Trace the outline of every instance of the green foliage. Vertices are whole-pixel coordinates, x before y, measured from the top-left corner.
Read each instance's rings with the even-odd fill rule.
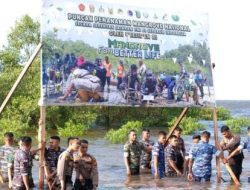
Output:
[[[8,48],[13,51],[15,51],[19,58],[20,63],[23,63],[27,61],[32,54],[32,53],[39,42],[40,40],[40,24],[38,21],[34,21],[30,16],[26,15],[24,15],[20,20],[16,21],[15,26],[14,28],[11,28],[11,32],[8,36]]]
[[[199,123],[197,119],[189,117],[184,117],[180,124],[179,125],[180,129],[181,127],[183,131],[182,133],[185,135],[189,135],[194,133],[195,131],[205,129],[205,126],[203,124]],[[173,126],[177,119],[178,118],[176,118],[172,119],[169,123],[168,121],[168,128]]]
[[[18,87],[16,91],[4,111],[1,115],[0,119],[7,118],[13,121],[17,121],[21,122],[25,125],[30,126],[37,126],[38,124],[39,112],[38,101],[40,97],[40,86],[39,88],[40,76],[37,74],[40,70],[40,66],[39,61],[36,60],[29,70],[29,71],[26,75],[23,80]],[[0,94],[1,103],[14,83],[17,77],[21,71],[21,67],[14,67],[12,68],[7,68],[0,77],[0,81],[5,81],[0,84],[1,91]]]
[[[4,133],[8,132],[12,132],[14,135],[15,139],[19,139],[18,138],[27,134],[28,125],[18,120],[14,120],[7,118],[3,118],[5,119],[1,119],[0,122],[1,129],[0,132],[0,137],[3,137]]]
[[[237,117],[226,121],[226,125],[229,126],[232,131],[236,133],[240,133],[242,128],[245,127],[250,127],[250,119],[245,117]]]
[[[188,112],[187,111],[187,116],[195,118],[199,120],[213,120],[213,110],[210,108],[197,108],[193,107],[195,108],[190,108]],[[226,120],[231,119],[231,115],[229,110],[225,108],[221,107],[219,107],[215,110],[217,110],[217,119],[220,120]]]
[[[129,131],[133,129],[137,131],[137,135],[139,133],[141,133],[142,129],[142,122],[136,121],[130,121],[128,122],[122,126],[121,127],[120,129],[116,130],[113,129],[109,130],[105,136],[106,137],[104,138],[109,140],[113,143],[119,143],[124,142],[128,139],[128,135]]]
[[[58,133],[61,137],[78,136],[83,136],[89,128],[89,126],[85,124],[79,123],[77,124],[75,123],[71,120],[69,120],[69,121],[65,123],[65,127],[64,128],[60,127],[58,127]]]
[[[165,52],[165,57],[168,58],[172,58],[174,57],[179,58],[177,57],[187,58],[191,53],[193,57],[193,61],[191,62],[194,62],[199,65],[202,66],[203,63],[201,62],[203,58],[206,62],[206,63],[210,63],[210,55],[209,51],[210,51],[205,41],[202,44],[196,41],[194,41],[192,45],[180,45],[178,48],[178,49],[171,50],[167,52]]]

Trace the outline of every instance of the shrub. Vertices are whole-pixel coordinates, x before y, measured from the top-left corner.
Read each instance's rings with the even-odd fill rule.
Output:
[[[241,132],[241,128],[250,126],[250,119],[245,117],[237,117],[226,121],[226,125],[228,125],[232,131],[236,133],[240,133]]]
[[[14,138],[17,139],[23,136],[27,135],[28,129],[28,125],[18,120],[12,120],[4,118],[0,119],[0,128],[1,126],[0,135],[1,140],[2,138],[6,132],[12,132],[14,134]]]
[[[128,139],[128,135],[129,131],[133,129],[137,131],[137,135],[139,133],[141,133],[142,129],[142,122],[138,121],[130,121],[123,125],[122,125],[120,129],[116,130],[112,129],[107,132],[105,136],[105,139],[109,140],[113,143],[120,143],[124,142]]]
[[[88,125],[79,123],[80,124],[76,124],[71,120],[70,120],[65,123],[65,127],[64,128],[60,127],[58,127],[58,134],[63,137],[76,136],[83,136],[89,128],[89,126]]]
[[[185,135],[189,135],[195,132],[195,131],[205,129],[205,126],[202,124],[198,122],[198,119],[190,117],[184,117],[180,124],[179,125],[180,129],[181,127],[183,131],[181,132]],[[172,128],[171,127],[173,126],[177,119],[177,117],[173,119],[169,122],[168,123],[168,127]]]

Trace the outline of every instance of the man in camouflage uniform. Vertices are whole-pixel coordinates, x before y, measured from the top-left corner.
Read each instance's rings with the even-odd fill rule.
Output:
[[[26,137],[22,137],[20,143],[20,149],[17,150],[15,154],[14,163],[14,171],[13,186],[13,190],[30,190],[34,185],[32,175],[32,155],[30,150],[31,150],[32,145],[32,141],[31,137],[30,137],[24,136]]]
[[[88,147],[88,141],[83,139],[83,140],[80,141],[81,145],[79,150],[77,154],[75,155],[74,159],[75,163],[76,179],[74,185],[74,190],[96,190],[96,189],[98,185],[98,175],[97,162],[95,158],[91,155],[87,153]]]
[[[142,153],[142,150],[147,151],[149,151],[143,144],[138,142],[137,139],[137,135],[135,130],[131,130],[129,133],[129,140],[124,146],[124,160],[128,175],[139,175],[140,171],[140,157]]]
[[[59,157],[57,167],[57,175],[61,185],[61,190],[72,190],[73,186],[72,177],[74,165],[74,161],[73,154],[78,150],[80,146],[79,139],[76,137],[69,137],[68,140],[68,147]]]
[[[194,181],[199,182],[200,182],[204,179],[206,182],[210,181],[212,169],[211,163],[213,156],[216,152],[216,150],[215,146],[209,144],[210,134],[208,131],[204,131],[201,136],[201,141],[197,144],[194,145],[191,151],[190,159],[189,164],[189,171],[188,178],[190,181],[194,179]]]
[[[45,156],[46,164],[48,167],[48,173],[49,175],[47,177],[48,181],[49,181],[53,182],[56,176],[57,170],[57,166],[59,155],[65,150],[60,147],[60,137],[58,136],[51,136],[49,142],[49,147],[45,149]]]
[[[150,150],[150,152],[146,151],[142,151],[141,159],[140,164],[141,169],[151,169],[151,164],[152,154]],[[154,142],[150,140],[150,130],[148,129],[143,129],[142,134],[142,140],[139,142],[141,143],[146,147],[151,150],[152,150],[152,146],[154,145]]]
[[[6,132],[4,135],[4,144],[1,148],[0,146],[0,179],[2,183],[8,182],[9,184],[9,188],[13,187],[12,186],[13,171],[14,159],[15,149],[13,146],[14,141],[14,137],[13,133],[9,132]]]
[[[181,176],[182,174],[182,172],[178,169],[177,165],[178,147],[178,137],[174,135],[171,135],[169,139],[169,143],[165,150],[165,162],[166,176],[169,177]]]

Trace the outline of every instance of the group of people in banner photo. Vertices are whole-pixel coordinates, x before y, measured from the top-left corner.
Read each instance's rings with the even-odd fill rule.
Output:
[[[54,94],[59,94],[64,95],[58,99],[64,100],[73,95],[76,95],[78,101],[83,102],[101,102],[108,101],[104,96],[104,90],[107,85],[107,91],[110,92],[111,86],[117,86],[112,88],[112,89],[121,92],[123,98],[129,101],[142,101],[142,95],[150,95],[154,97],[164,97],[167,103],[171,103],[183,101],[189,102],[193,99],[193,104],[202,105],[202,104],[199,100],[204,97],[204,86],[206,82],[206,78],[200,69],[198,69],[189,73],[186,68],[183,59],[178,61],[180,68],[180,72],[175,72],[171,75],[168,75],[163,72],[156,75],[149,69],[147,67],[143,60],[138,60],[138,63],[130,64],[125,67],[125,64],[123,60],[119,60],[115,69],[112,67],[112,63],[107,55],[104,59],[98,58],[93,62],[86,60],[83,55],[76,57],[74,53],[63,55],[55,53],[54,58],[51,59],[47,65],[43,64],[43,86],[45,90],[49,86],[54,86]],[[43,96],[52,96],[53,94],[47,89]]]
[[[210,132],[204,131],[199,135],[197,134],[193,136],[193,143],[190,149],[186,150],[184,141],[181,136],[182,132],[181,128],[177,127],[167,140],[167,135],[165,131],[158,131],[158,142],[153,142],[150,138],[150,129],[144,129],[142,130],[141,140],[137,140],[137,134],[136,130],[129,130],[128,139],[124,146],[124,163],[126,170],[128,176],[148,174],[152,172],[152,178],[159,179],[181,177],[187,177],[187,180],[197,182],[209,182],[212,174],[212,159],[214,155],[222,158],[225,163],[228,163],[239,182],[242,171],[242,165],[244,157],[243,153],[243,149],[247,149],[250,153],[250,126],[248,129],[248,137],[242,138],[238,135],[234,135],[230,130],[228,126],[222,126],[221,131],[223,138],[219,145],[221,150],[219,152],[215,146],[209,143],[210,137]],[[69,190],[93,190],[97,189],[99,181],[98,175],[98,160],[92,155],[88,154],[88,140],[75,137],[68,137],[68,147],[65,149],[60,146],[60,136],[50,136],[48,145],[45,149],[45,162],[41,163],[44,168],[47,184],[50,190],[54,189]],[[33,161],[39,153],[41,149],[32,149],[32,138],[28,136],[21,137],[18,142],[18,147],[14,147],[14,136],[12,132],[6,132],[4,135],[4,145],[0,147],[0,183],[8,183],[9,188],[16,190],[30,190],[34,185],[32,174]],[[228,150],[228,154],[225,158],[223,152]]]

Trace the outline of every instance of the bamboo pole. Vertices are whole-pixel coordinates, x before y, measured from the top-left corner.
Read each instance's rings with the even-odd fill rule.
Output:
[[[30,58],[27,63],[24,67],[22,71],[15,82],[8,94],[4,100],[1,106],[0,107],[0,114],[1,114],[5,107],[15,91],[17,87],[20,83],[25,75],[29,68],[40,51],[42,46],[42,43],[39,43],[34,52]]]
[[[38,137],[40,153],[39,156],[39,190],[43,190],[44,188],[44,163],[45,145],[46,140],[45,137],[46,130],[45,132],[46,120],[46,110],[45,106],[40,106],[40,117],[39,126]]]
[[[218,133],[217,118],[217,114],[216,110],[217,111],[215,107],[213,110],[213,114],[214,130],[214,136],[215,144],[218,144]],[[220,183],[221,183],[221,173],[220,162],[220,158],[218,157],[216,157],[216,166],[217,182]]]
[[[166,141],[167,143],[170,137],[173,133],[176,128],[180,123],[184,117],[189,108],[190,107],[185,107],[182,112],[179,116],[177,120],[174,125],[169,132],[166,138]]]

